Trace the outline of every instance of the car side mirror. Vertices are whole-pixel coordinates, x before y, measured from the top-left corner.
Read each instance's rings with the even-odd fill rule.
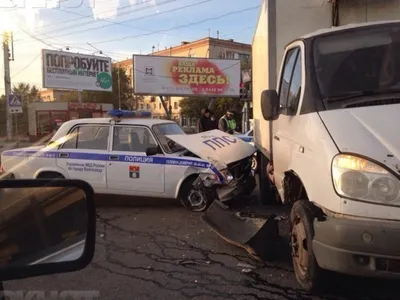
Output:
[[[161,153],[161,150],[159,146],[154,146],[156,147],[148,147],[146,150],[146,154],[147,156],[151,156],[156,155]]]
[[[279,98],[276,90],[264,90],[261,95],[261,107],[263,118],[268,121],[273,121],[278,119],[279,115]]]
[[[94,198],[94,191],[89,184],[82,180],[52,179],[19,180],[12,179],[0,181],[0,282],[37,276],[76,271],[85,268],[92,260],[94,254],[96,229],[96,218]]]

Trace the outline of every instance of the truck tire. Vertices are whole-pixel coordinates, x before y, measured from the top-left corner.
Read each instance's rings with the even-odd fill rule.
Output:
[[[310,292],[322,290],[324,279],[326,272],[319,267],[313,252],[312,243],[314,236],[313,222],[316,217],[315,208],[312,203],[306,200],[300,200],[295,202],[291,210],[290,216],[291,226],[291,233],[290,231],[292,260],[296,278],[299,284],[306,290]]]
[[[260,152],[258,152],[258,156],[259,184],[259,189],[261,204],[266,205],[275,205],[279,204],[278,199],[277,200],[275,189],[268,176],[268,174],[266,174],[266,168],[269,162],[267,158]]]
[[[186,179],[183,183],[180,189],[178,198],[183,206],[188,210],[195,212],[201,212],[206,210],[212,202],[212,200],[208,199],[206,194],[204,191],[194,188],[193,184],[197,177],[198,176],[193,176]]]

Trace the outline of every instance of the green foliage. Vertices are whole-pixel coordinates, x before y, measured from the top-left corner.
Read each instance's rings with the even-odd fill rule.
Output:
[[[210,99],[205,97],[189,97],[181,100],[179,104],[181,109],[181,114],[189,117],[198,118],[201,114],[201,109],[209,107]],[[225,114],[228,109],[235,109],[239,115],[240,114],[242,106],[239,99],[231,98],[216,98],[210,110],[214,113],[215,117],[220,118],[224,114]]]
[[[143,103],[144,99],[142,96],[138,96],[133,94],[133,90],[130,84],[130,79],[123,68],[118,68],[114,67],[112,71],[113,87],[113,92],[108,92],[86,91],[82,93],[82,101],[92,103],[108,103],[113,104],[114,108],[119,108],[119,96],[121,100],[121,109],[137,109],[141,103]],[[70,97],[74,99],[74,96]]]

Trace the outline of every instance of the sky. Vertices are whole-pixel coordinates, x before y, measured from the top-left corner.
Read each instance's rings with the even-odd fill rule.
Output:
[[[261,0],[102,0],[0,0],[0,35],[5,31],[12,31],[14,40],[14,56],[15,60],[10,62],[11,76],[12,85],[22,82],[33,84],[40,88],[42,87],[41,72],[41,49],[64,50],[69,46],[69,51],[90,54],[101,55],[100,52],[116,60],[131,58],[133,54],[150,54],[154,45],[156,50],[178,45],[183,41],[192,41],[209,36],[216,37],[218,30],[220,38],[228,39],[251,44],[260,9]],[[4,78],[3,56],[0,54],[0,75]],[[0,94],[4,94],[4,81],[0,79]]]

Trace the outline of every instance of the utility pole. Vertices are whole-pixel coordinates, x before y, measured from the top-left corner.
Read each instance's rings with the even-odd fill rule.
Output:
[[[119,61],[117,65],[118,69],[118,97],[119,109],[121,109],[121,90],[120,75],[121,70],[120,68],[120,64]]]
[[[10,37],[8,33],[4,31],[3,36],[3,45],[4,67],[4,82],[6,99],[7,103],[6,108],[6,115],[7,135],[7,139],[9,142],[12,138],[12,131],[13,133],[12,124],[12,115],[11,115],[8,103],[8,96],[12,94],[11,87],[10,65],[10,50],[9,46],[10,42]]]

